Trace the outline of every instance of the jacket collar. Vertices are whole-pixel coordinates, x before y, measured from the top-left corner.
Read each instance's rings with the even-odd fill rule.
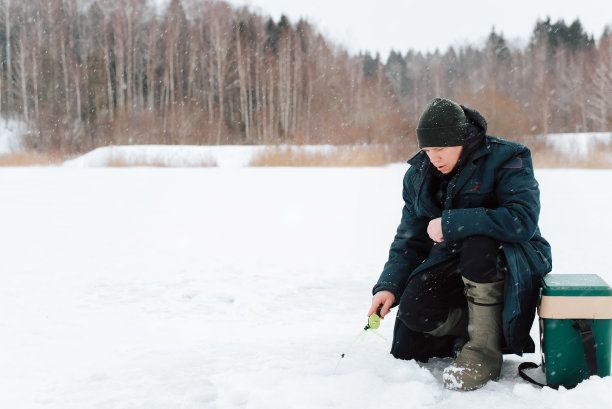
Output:
[[[414,156],[406,162],[412,166],[421,167],[418,165],[422,164],[423,161],[427,160],[427,156],[425,152],[421,150],[419,150]]]
[[[490,143],[488,137],[485,137],[484,143],[466,159],[466,163],[462,167],[457,175],[455,175],[454,180],[449,183],[449,193],[446,200],[445,208],[450,208],[450,206],[454,197],[473,175],[478,167],[476,160],[489,154],[490,154]]]
[[[455,195],[473,175],[478,166],[474,162],[480,158],[490,154],[490,142],[488,137],[485,137],[485,142],[474,152],[466,159],[467,163],[465,163],[459,171],[451,180],[448,187],[449,191],[443,208],[450,208],[453,199]],[[426,177],[424,171],[431,164],[425,151],[420,150],[411,158],[407,162],[421,174],[415,181],[417,190],[417,202],[424,201],[418,204],[427,207],[427,194],[421,194]]]

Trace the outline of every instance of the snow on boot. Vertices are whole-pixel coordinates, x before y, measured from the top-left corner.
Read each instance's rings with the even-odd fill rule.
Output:
[[[443,370],[443,384],[449,389],[466,391],[477,389],[483,386],[490,380],[494,380],[499,377],[503,360],[501,351],[502,331],[501,327],[503,303],[504,281],[489,283],[477,283],[463,277],[466,288],[466,296],[468,300],[468,330],[469,340],[464,346],[452,365]]]

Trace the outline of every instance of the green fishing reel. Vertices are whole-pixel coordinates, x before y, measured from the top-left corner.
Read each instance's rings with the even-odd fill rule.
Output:
[[[373,329],[377,329],[380,327],[380,323],[381,317],[377,314],[379,313],[374,313],[368,317],[368,322],[365,327],[364,330]]]

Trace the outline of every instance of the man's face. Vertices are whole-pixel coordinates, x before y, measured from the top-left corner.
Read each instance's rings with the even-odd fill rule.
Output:
[[[441,173],[446,174],[450,173],[454,168],[457,163],[462,151],[463,146],[454,146],[450,147],[429,147],[421,149],[426,152],[431,162]]]

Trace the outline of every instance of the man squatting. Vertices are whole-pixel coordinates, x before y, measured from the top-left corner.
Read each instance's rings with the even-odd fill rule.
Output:
[[[552,269],[551,246],[541,235],[538,225],[540,206],[538,184],[534,177],[530,151],[524,146],[486,134],[487,122],[479,112],[447,99],[434,98],[421,115],[416,132],[420,151],[408,161],[410,165],[403,179],[403,207],[401,220],[379,279],[373,289],[373,300],[368,316],[379,310],[383,318],[393,307],[398,306],[391,352],[394,357],[425,362],[432,357],[455,357],[454,362],[443,371],[443,383],[448,389],[473,390],[500,376],[504,353],[534,352],[534,344],[529,334],[534,318],[541,278]]]

